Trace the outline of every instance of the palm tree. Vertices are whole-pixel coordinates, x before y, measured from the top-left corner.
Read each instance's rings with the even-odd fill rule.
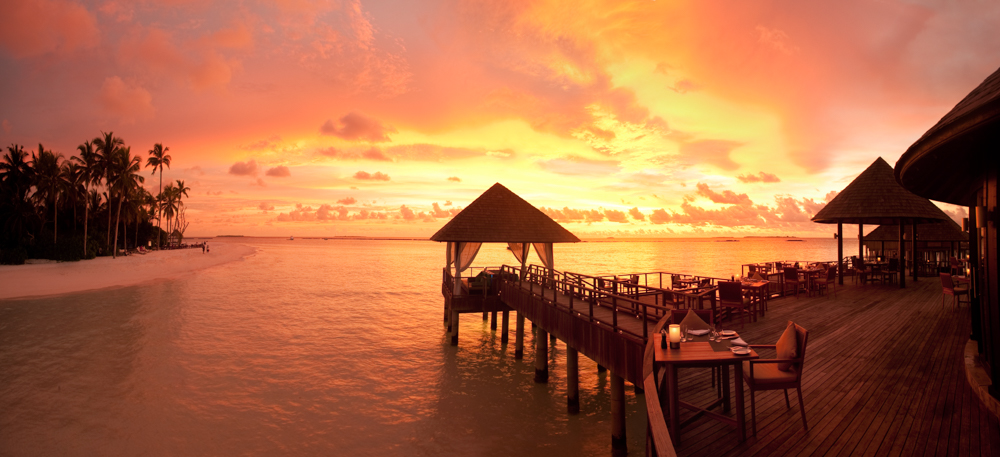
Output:
[[[115,222],[115,227],[114,248],[112,252],[113,257],[116,257],[118,234],[118,225],[120,221],[122,202],[127,194],[144,182],[144,178],[137,173],[141,170],[141,159],[137,156],[131,156],[130,147],[121,147],[113,157],[111,179],[109,182],[109,189],[117,193],[118,199]]]
[[[168,223],[167,234],[168,232],[168,241],[171,231],[171,226],[170,222],[172,218],[176,213],[178,209],[178,199],[176,189],[172,183],[168,183],[167,187],[163,189],[159,203],[162,213],[166,216]]]
[[[158,169],[160,174],[159,186],[161,196],[163,192],[162,181],[162,171],[164,166],[170,169],[171,157],[165,153],[170,149],[167,147],[163,147],[161,143],[156,143],[152,149],[148,151],[150,156],[147,160],[146,166],[154,168],[152,174],[156,174]],[[158,250],[161,245],[160,226],[161,228],[160,214],[157,215],[157,228]]]
[[[110,189],[112,180],[111,178],[112,166],[117,151],[124,146],[124,141],[120,138],[114,136],[112,132],[101,132],[103,136],[97,137],[92,141],[96,149],[99,176],[104,179],[105,185],[109,188],[108,195],[108,229],[106,245],[108,249],[111,249],[111,215],[110,206],[113,193]]]
[[[0,247],[12,247],[23,244],[26,237],[31,237],[29,226],[34,215],[34,208],[29,199],[29,194],[34,178],[34,172],[27,160],[27,154],[21,145],[13,144],[7,148],[7,152],[0,163],[0,230]]]
[[[86,190],[83,181],[84,181],[86,172],[83,167],[75,161],[67,160],[63,165],[66,178],[66,188],[64,192],[64,197],[66,202],[72,205],[73,211],[73,229],[75,234],[77,229],[78,216],[77,209],[81,200],[86,204]],[[71,159],[76,157],[74,155]]]
[[[62,154],[57,154],[45,149],[40,142],[38,154],[32,154],[32,167],[35,173],[35,185],[36,191],[32,198],[52,208],[54,215],[54,238],[53,243],[57,243],[58,221],[58,205],[60,197],[66,187],[66,176],[62,164]],[[45,218],[43,212],[43,227]]]
[[[74,156],[73,159],[79,163],[81,167],[81,180],[85,188],[85,194],[90,195],[90,185],[100,185],[103,175],[100,169],[99,157],[92,142],[86,141],[76,148],[80,152],[80,156]],[[86,257],[87,253],[88,225],[89,221],[89,209],[91,206],[91,198],[85,198],[84,239],[83,243],[84,257]]]

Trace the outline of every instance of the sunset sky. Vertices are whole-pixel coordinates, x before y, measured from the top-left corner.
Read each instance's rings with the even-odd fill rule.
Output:
[[[935,122],[1000,65],[1000,3],[992,0],[778,1],[735,0],[657,1],[254,1],[162,0],[130,1],[16,0],[0,2],[0,145],[20,144],[35,151],[39,142],[68,157],[84,141],[111,130],[145,158],[155,142],[168,147],[173,160],[163,179],[184,181],[193,189],[187,203],[188,236],[230,234],[281,236],[428,236],[495,182],[502,183],[582,237],[776,235],[829,236],[836,228],[809,222],[811,216],[880,155],[891,164]],[[146,187],[156,194],[158,182],[146,169]],[[941,203],[942,208],[958,217],[963,210]]]

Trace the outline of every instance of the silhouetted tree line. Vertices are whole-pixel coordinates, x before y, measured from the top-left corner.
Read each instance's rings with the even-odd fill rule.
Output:
[[[143,188],[142,159],[110,131],[77,146],[78,154],[67,158],[39,144],[38,150],[28,153],[22,145],[10,144],[0,163],[0,264],[22,264],[28,258],[63,260],[78,260],[103,255],[111,255],[153,242],[157,246],[163,245],[171,228],[180,238],[185,228],[182,197],[187,197],[190,189],[180,180],[162,187],[162,170],[170,165],[169,149],[157,143],[150,151],[145,165],[160,175],[160,193],[155,197]],[[162,218],[166,218],[167,230],[161,229]]]

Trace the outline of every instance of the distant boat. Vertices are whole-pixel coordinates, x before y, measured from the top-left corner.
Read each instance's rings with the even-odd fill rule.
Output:
[[[805,240],[797,239],[788,239],[784,241],[797,242],[802,242]]]
[[[289,240],[294,240],[294,236],[290,236]]]
[[[738,242],[741,240],[731,239],[726,239],[722,240],[716,240],[716,242]]]

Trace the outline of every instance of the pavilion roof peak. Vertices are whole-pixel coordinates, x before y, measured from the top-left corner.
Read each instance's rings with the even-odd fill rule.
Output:
[[[896,180],[893,169],[883,158],[879,157],[812,218],[812,222],[823,223],[874,224],[896,224],[900,221],[922,223],[944,220],[948,217],[928,199],[918,196],[902,187]]]
[[[547,215],[499,183],[496,183],[456,215],[429,239],[436,241],[478,242],[522,242],[527,243],[544,242],[548,243],[565,242],[580,242],[578,238]]]

